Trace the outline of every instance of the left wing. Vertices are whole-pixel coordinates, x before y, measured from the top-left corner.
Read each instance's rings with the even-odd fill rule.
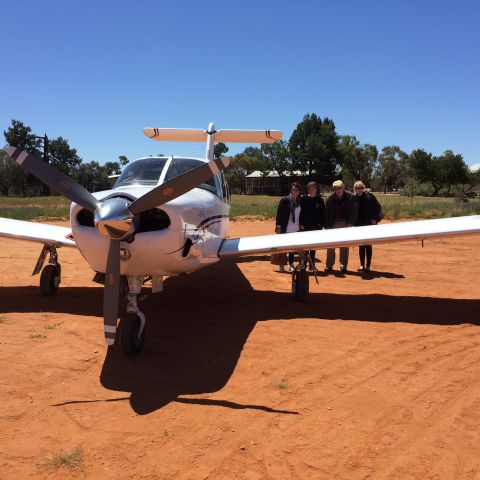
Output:
[[[71,229],[66,227],[44,224],[33,222],[10,219],[0,217],[0,236],[37,242],[53,246],[66,246],[75,247],[76,245],[73,239]]]
[[[421,240],[431,238],[465,235],[480,234],[480,215],[394,223],[369,226],[300,232],[277,235],[269,235],[229,239],[224,239],[219,252],[219,257],[223,258],[254,254],[264,254],[304,250],[366,245],[397,242],[415,239]]]

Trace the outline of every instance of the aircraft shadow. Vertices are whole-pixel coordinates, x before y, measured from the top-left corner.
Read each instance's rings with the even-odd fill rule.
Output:
[[[246,342],[257,321],[274,321],[278,319],[302,319],[383,322],[398,322],[422,324],[453,325],[468,323],[479,325],[480,300],[400,296],[376,294],[337,294],[321,293],[311,294],[308,303],[294,303],[290,292],[255,291],[234,262],[225,261],[190,275],[167,279],[164,293],[153,296],[140,305],[147,318],[145,349],[140,356],[125,358],[116,346],[107,351],[100,378],[103,387],[116,391],[131,392],[130,400],[133,410],[139,414],[147,414],[173,401],[189,404],[215,405],[230,408],[250,408],[270,412],[293,414],[297,412],[279,411],[263,405],[241,405],[230,400],[183,398],[178,396],[204,394],[218,391],[226,385],[234,370]],[[41,311],[74,314],[96,317],[92,321],[98,322],[102,308],[102,288],[97,286],[87,287],[67,287],[60,290],[56,298],[41,297],[37,287],[0,287],[0,313]],[[328,279],[321,278],[321,286],[328,289]]]

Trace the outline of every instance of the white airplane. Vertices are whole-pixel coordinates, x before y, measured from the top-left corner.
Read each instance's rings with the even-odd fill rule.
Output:
[[[141,158],[127,165],[112,189],[92,194],[74,180],[36,157],[12,146],[7,149],[8,154],[19,164],[49,186],[72,201],[70,212],[70,228],[23,221],[0,218],[0,235],[42,243],[43,249],[32,274],[41,272],[40,281],[41,292],[45,295],[55,295],[61,280],[61,269],[56,248],[64,246],[77,247],[95,273],[94,280],[104,283],[104,332],[107,345],[112,346],[117,338],[124,353],[131,356],[143,349],[145,317],[138,305],[138,297],[146,280],[151,278],[153,294],[163,290],[163,278],[191,272],[227,257],[299,251],[299,262],[292,275],[292,293],[297,300],[304,301],[308,297],[309,281],[307,270],[308,250],[347,246],[396,242],[406,240],[480,233],[480,215],[340,229],[227,239],[231,197],[223,173],[229,162],[228,158],[214,159],[214,141],[248,143],[272,143],[283,138],[280,131],[236,130],[217,130],[211,122],[207,130],[146,128],[144,134],[155,140],[206,142],[206,158],[160,157]],[[117,329],[120,295],[126,297],[127,313],[120,321]],[[48,264],[43,267],[48,254]]]

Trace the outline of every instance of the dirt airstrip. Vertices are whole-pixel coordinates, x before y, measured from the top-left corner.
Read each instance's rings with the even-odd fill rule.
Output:
[[[102,288],[91,282],[92,273],[76,249],[59,249],[63,273],[61,289],[55,298],[40,297],[37,277],[30,276],[40,249],[40,245],[0,238],[1,275],[0,280],[0,478],[175,479],[480,479],[480,236],[426,242],[424,248],[416,242],[374,247],[374,274],[367,277],[359,274],[320,276],[318,285],[312,280],[310,302],[298,305],[291,299],[289,274],[276,273],[266,257],[221,263],[185,277],[167,279],[164,291],[141,304],[148,320],[145,350],[139,357],[125,359],[116,348],[108,352],[104,343],[101,313]],[[232,236],[271,233],[272,222],[233,222]],[[80,452],[78,469],[70,469],[67,460],[54,469],[53,460],[74,451]],[[351,269],[357,269],[357,253],[351,249]]]

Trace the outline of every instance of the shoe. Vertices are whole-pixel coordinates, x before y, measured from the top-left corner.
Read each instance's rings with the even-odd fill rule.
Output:
[[[308,270],[312,272],[315,271],[316,271],[316,269],[315,264],[310,264],[308,268]]]
[[[347,267],[343,266],[341,266],[340,271],[342,273],[346,273],[348,272]]]
[[[360,266],[358,269],[359,272],[364,272],[365,271],[365,267],[364,266]]]
[[[332,268],[327,267],[323,270],[325,271],[323,272],[330,273],[334,270]]]
[[[290,264],[288,268],[290,272],[293,272],[295,269],[294,265],[292,264]]]
[[[371,272],[371,270],[369,266],[366,266],[364,271],[368,273],[369,272]]]
[[[282,273],[286,272],[285,271],[285,269],[284,265],[279,265],[279,269],[278,271]]]

